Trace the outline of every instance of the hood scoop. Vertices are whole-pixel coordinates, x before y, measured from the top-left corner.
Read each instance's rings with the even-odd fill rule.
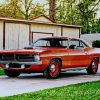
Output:
[[[33,49],[33,47],[24,47],[24,49]]]

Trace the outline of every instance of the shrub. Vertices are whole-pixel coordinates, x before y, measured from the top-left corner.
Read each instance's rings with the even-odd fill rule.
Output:
[[[100,40],[97,40],[92,42],[92,46],[95,47],[100,48]]]

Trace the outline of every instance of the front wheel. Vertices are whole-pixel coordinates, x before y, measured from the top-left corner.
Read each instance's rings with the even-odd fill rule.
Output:
[[[4,73],[9,77],[18,77],[20,74],[21,73],[17,71],[4,69]]]
[[[98,70],[98,68],[99,60],[96,58],[94,58],[91,63],[89,67],[87,69],[87,73],[90,74],[96,74]]]
[[[47,68],[44,72],[45,73],[43,73],[45,77],[51,79],[49,78],[53,79],[56,78],[60,75],[61,67],[60,61],[56,59],[55,59],[51,61]]]

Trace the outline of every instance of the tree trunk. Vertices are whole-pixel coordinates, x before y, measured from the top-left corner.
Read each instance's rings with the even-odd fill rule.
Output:
[[[49,0],[49,16],[51,20],[55,22],[56,9],[56,0]]]

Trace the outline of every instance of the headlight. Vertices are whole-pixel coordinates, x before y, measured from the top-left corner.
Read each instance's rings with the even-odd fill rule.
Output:
[[[40,56],[38,55],[34,55],[34,61],[40,61]]]

